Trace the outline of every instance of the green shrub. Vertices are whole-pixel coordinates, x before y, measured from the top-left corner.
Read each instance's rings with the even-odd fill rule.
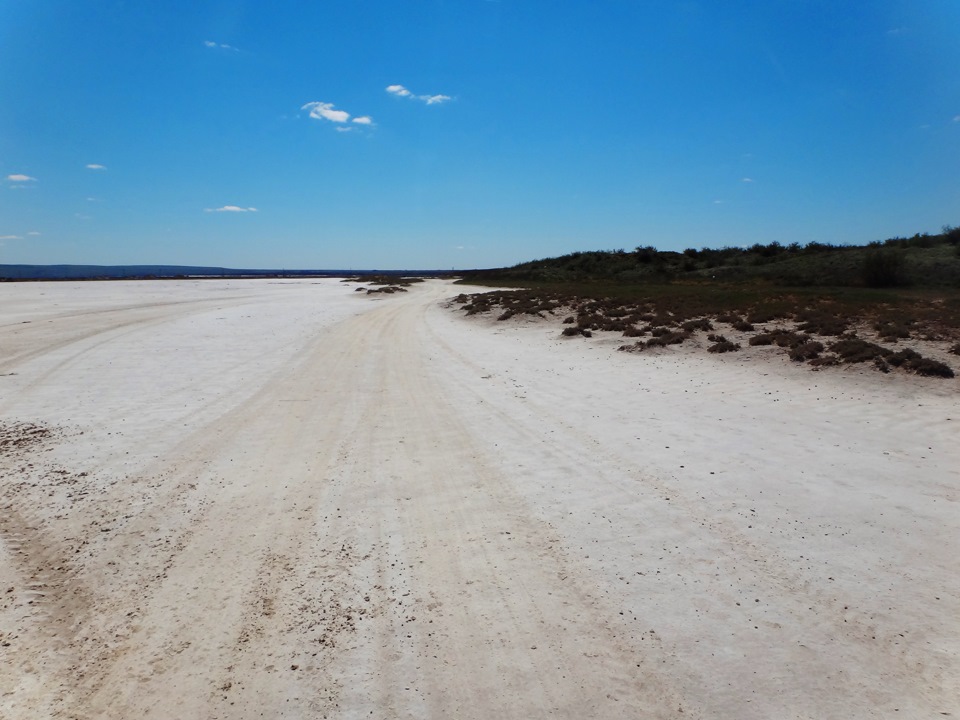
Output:
[[[864,284],[868,287],[876,288],[893,287],[903,284],[904,276],[904,261],[902,253],[893,248],[871,249],[865,254],[862,267],[862,276]]]

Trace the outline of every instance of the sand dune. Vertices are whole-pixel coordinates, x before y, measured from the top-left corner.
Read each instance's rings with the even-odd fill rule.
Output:
[[[617,339],[561,340],[554,326],[465,319],[445,301],[462,290],[433,280],[392,296],[367,296],[338,281],[253,281],[0,284],[0,653],[0,717],[127,718],[375,717],[380,718],[908,718],[960,713],[960,456],[957,382],[852,371],[814,373],[782,362],[678,353],[637,356],[613,352]]]

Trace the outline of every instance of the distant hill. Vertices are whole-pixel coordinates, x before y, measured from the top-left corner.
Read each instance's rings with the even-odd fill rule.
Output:
[[[892,287],[903,286],[926,287],[960,287],[960,228],[947,227],[938,235],[918,234],[910,238],[893,238],[860,246],[840,246],[813,242],[807,245],[756,244],[748,248],[688,249],[682,252],[660,251],[651,246],[626,250],[577,252],[563,256],[526,262],[507,268],[480,270],[462,273],[465,281],[512,284],[528,282],[561,283],[608,281],[624,285],[688,281],[699,282],[763,281],[782,286]]]
[[[0,281],[49,280],[143,279],[202,278],[306,277],[346,277],[361,274],[398,275],[428,277],[448,274],[435,271],[402,270],[319,270],[237,269],[217,267],[165,265],[132,265],[110,266],[88,265],[52,265],[0,264]]]

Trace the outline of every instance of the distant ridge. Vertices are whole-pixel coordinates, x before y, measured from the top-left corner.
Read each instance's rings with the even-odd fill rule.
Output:
[[[344,277],[373,274],[395,276],[435,277],[450,274],[450,272],[415,270],[338,270],[241,269],[200,266],[156,265],[125,265],[111,266],[89,265],[48,265],[0,264],[0,281],[61,280],[210,278],[320,277]]]

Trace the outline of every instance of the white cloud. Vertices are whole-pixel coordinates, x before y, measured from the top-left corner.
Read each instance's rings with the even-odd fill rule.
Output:
[[[338,132],[344,132],[342,133],[351,132],[354,128],[352,127],[338,126],[334,128]]]
[[[37,179],[33,177],[23,174],[9,174],[6,179],[12,182],[23,182],[36,181]]]
[[[350,114],[341,110],[335,110],[332,103],[317,102],[315,101],[303,105],[300,109],[309,110],[309,117],[316,119],[324,119],[339,123],[347,122],[350,118]]]
[[[373,123],[371,116],[361,116],[359,117],[353,118],[352,122],[355,123],[365,125],[372,125]]]
[[[23,236],[11,235],[3,235],[1,236],[0,237],[0,241],[11,240],[23,240]]]
[[[743,177],[740,182],[747,183],[753,183],[755,182],[752,178],[748,177]]]
[[[416,95],[404,86],[398,84],[385,87],[387,92],[399,97],[406,97],[422,101],[428,105],[439,104],[452,100],[451,96],[441,94],[427,95],[429,94],[420,95]]]
[[[960,123],[960,115],[957,115],[956,117],[955,115],[952,121],[956,123]]]
[[[238,49],[232,46],[227,44],[214,42],[215,41],[206,40],[203,44],[209,48],[220,49],[224,49],[234,51],[238,51]]]
[[[713,199],[713,204],[718,205],[723,204],[724,201],[723,200],[715,199],[714,201]]]
[[[95,170],[104,170],[108,169],[103,165],[94,163],[90,164],[85,165],[86,169]]]
[[[38,231],[30,231],[26,234],[29,236],[39,236],[42,234]]]
[[[235,213],[258,212],[258,209],[254,207],[243,207],[232,205],[228,205],[218,208],[205,208],[204,212],[230,212]]]

